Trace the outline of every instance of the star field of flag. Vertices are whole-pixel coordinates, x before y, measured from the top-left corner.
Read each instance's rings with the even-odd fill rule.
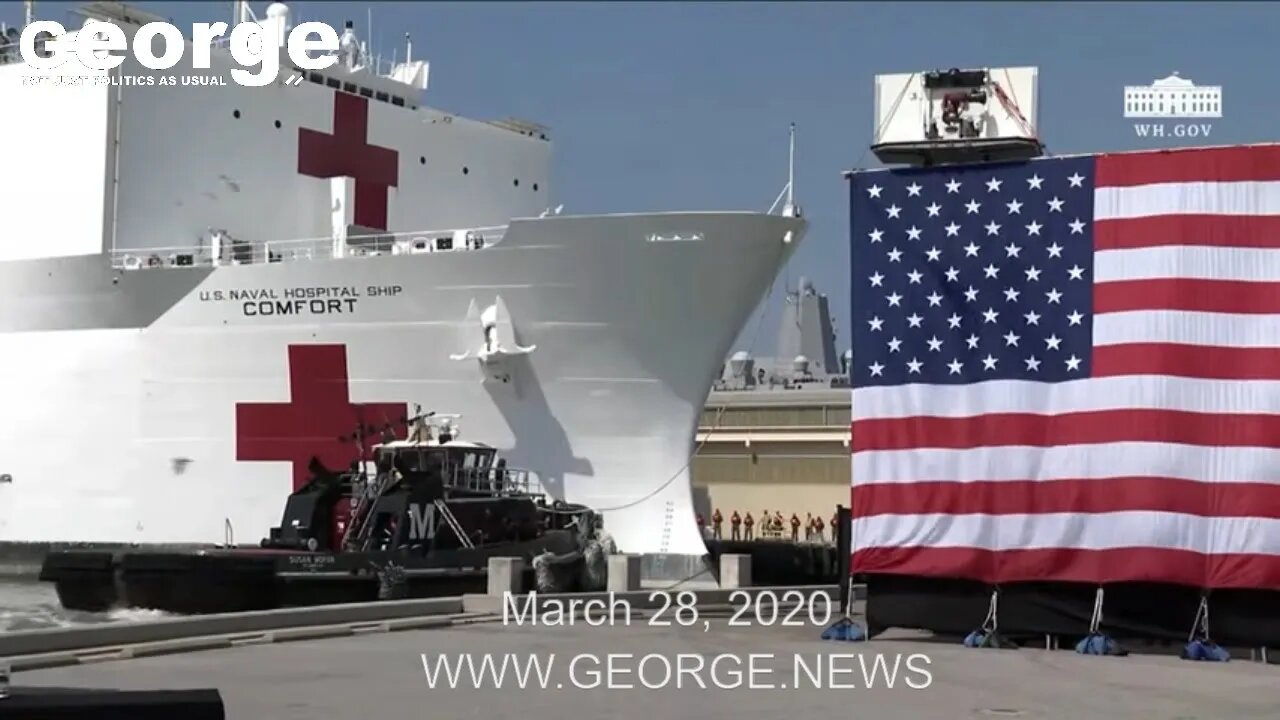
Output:
[[[1078,157],[1023,163],[860,173],[851,180],[853,363],[850,374],[855,387],[907,384],[959,384],[998,379],[1054,382],[1089,377],[1092,341],[1094,158]]]

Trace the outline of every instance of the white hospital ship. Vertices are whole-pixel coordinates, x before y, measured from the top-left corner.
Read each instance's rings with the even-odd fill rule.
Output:
[[[124,80],[156,74],[130,58],[111,72],[86,69],[71,53],[61,69],[39,71],[21,63],[12,30],[0,54],[0,359],[0,543],[179,544],[254,543],[267,532],[313,455],[332,468],[345,467],[358,452],[340,439],[357,425],[394,423],[417,405],[461,415],[465,436],[494,445],[557,497],[601,508],[621,551],[701,555],[705,550],[693,518],[688,473],[696,422],[730,344],[805,232],[799,213],[701,212],[572,216],[550,209],[551,144],[546,128],[527,122],[472,120],[423,105],[429,64],[409,56],[384,72],[348,31],[336,66],[324,71],[298,70],[283,52],[278,81],[256,89],[233,83],[167,86]],[[117,3],[92,3],[82,13],[132,32],[157,18]],[[287,6],[273,4],[260,20],[237,2],[239,21],[260,22],[281,35],[292,25]],[[207,76],[225,79],[234,62],[216,42]]]

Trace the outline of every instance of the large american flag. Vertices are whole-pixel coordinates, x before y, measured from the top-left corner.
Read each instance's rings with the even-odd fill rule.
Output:
[[[860,173],[851,177],[853,300],[853,571],[963,578],[995,583],[1043,580],[1088,582],[1155,581],[1213,588],[1280,588],[1280,146],[1253,146],[1071,157],[1010,164]]]

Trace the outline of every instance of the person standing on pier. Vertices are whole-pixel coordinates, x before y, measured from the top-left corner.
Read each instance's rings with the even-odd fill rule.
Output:
[[[745,530],[744,535],[744,539],[748,541],[753,540],[753,527],[755,523],[754,519],[750,512],[748,512],[745,517],[744,522]],[[767,522],[767,517],[764,521]]]
[[[797,515],[793,513],[790,519],[791,535],[791,541],[794,543],[799,541],[799,533],[801,522]]]
[[[740,527],[742,523],[742,518],[736,510],[732,513],[731,520],[731,538],[736,541],[741,539]]]
[[[824,522],[820,516],[813,519],[816,536],[818,542],[825,542],[824,531]]]
[[[719,508],[715,508],[712,515],[713,538],[717,540],[722,539],[722,529],[723,517]]]

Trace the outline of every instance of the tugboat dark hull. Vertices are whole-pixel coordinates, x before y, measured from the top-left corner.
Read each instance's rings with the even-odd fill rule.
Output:
[[[571,531],[553,531],[527,542],[435,553],[425,557],[400,552],[338,553],[277,550],[216,550],[186,553],[69,551],[50,553],[44,561],[39,580],[53,583],[63,608],[96,613],[117,607],[153,609],[179,614],[208,614],[398,599],[444,597],[486,591],[488,557],[525,557],[528,586],[532,586],[532,559],[545,552],[563,554],[578,551],[578,540]]]
[[[311,478],[288,497],[280,525],[271,529],[259,548],[179,552],[120,552],[62,551],[47,555],[39,579],[54,584],[63,608],[97,613],[115,607],[145,608],[183,614],[205,614],[384,600],[452,596],[486,590],[488,560],[493,557],[524,557],[533,587],[535,558],[560,567],[545,583],[557,591],[573,591],[589,581],[583,557],[599,526],[593,512],[584,507],[549,501],[539,489],[529,485],[527,472],[508,468],[491,446],[456,441],[456,428],[447,419],[438,431],[429,423],[435,412],[400,419],[400,425],[413,427],[412,438],[395,441],[391,424],[381,429],[386,441],[373,446],[376,474],[368,474],[368,438],[378,433],[377,427],[362,425],[341,440],[354,442],[356,458],[347,472],[333,472],[312,457]]]

